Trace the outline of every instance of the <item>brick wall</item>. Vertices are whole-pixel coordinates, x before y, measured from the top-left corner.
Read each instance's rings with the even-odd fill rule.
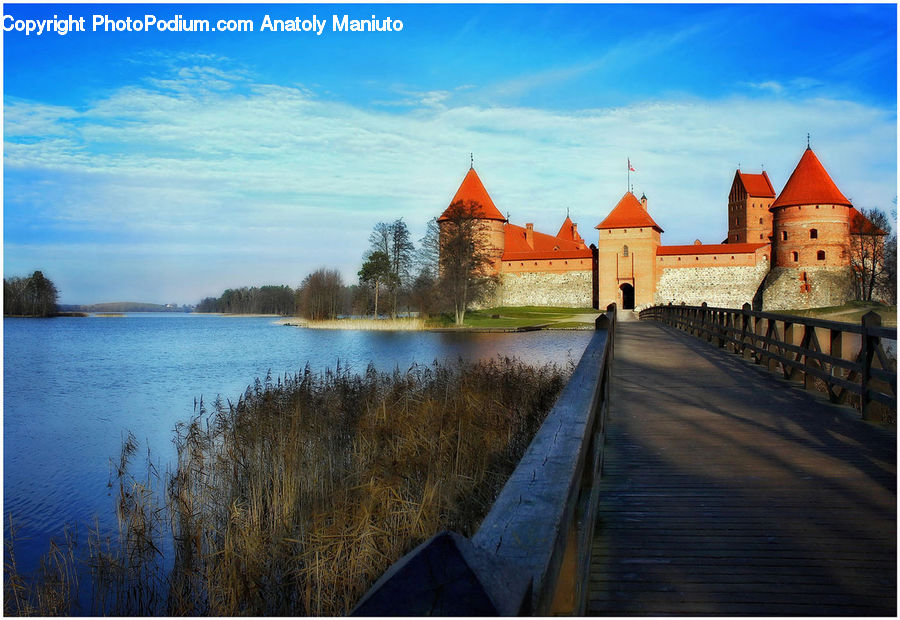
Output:
[[[524,306],[528,305],[590,308],[592,303],[592,272],[589,270],[560,273],[501,273],[501,284],[496,292],[495,305],[514,306]]]
[[[745,303],[752,303],[759,287],[769,270],[768,262],[761,261],[755,265],[684,268],[672,268],[664,269],[658,282],[655,303],[660,304],[674,304],[699,305],[704,302],[716,307],[739,308]]]

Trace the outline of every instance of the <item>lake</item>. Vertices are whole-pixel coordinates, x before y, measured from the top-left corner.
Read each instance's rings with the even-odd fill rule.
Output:
[[[191,417],[196,397],[212,404],[217,394],[235,401],[255,378],[301,371],[308,362],[314,372],[334,367],[338,361],[361,373],[371,361],[379,370],[405,370],[413,364],[428,364],[437,359],[473,359],[509,356],[534,363],[578,361],[591,335],[591,331],[543,331],[519,333],[378,332],[313,330],[276,325],[274,318],[151,313],[111,317],[35,319],[3,319],[4,390],[4,531],[8,529],[10,514],[17,525],[17,559],[21,570],[31,571],[51,536],[59,536],[66,524],[77,524],[82,536],[97,517],[102,530],[115,531],[114,489],[108,489],[111,457],[117,460],[123,437],[131,430],[142,446],[135,463],[145,462],[149,447],[150,457],[162,472],[176,453],[172,442],[174,425]]]

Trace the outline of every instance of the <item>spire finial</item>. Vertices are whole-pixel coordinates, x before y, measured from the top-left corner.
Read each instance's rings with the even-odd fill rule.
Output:
[[[473,153],[470,152],[470,169],[473,169],[474,167],[474,160]]]
[[[570,214],[569,212],[569,208],[568,206],[566,207],[567,213],[567,218],[568,218]]]
[[[807,149],[810,149],[810,135],[811,134],[807,133]]]

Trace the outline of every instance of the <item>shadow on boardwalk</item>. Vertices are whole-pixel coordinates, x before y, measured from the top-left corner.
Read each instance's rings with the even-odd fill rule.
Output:
[[[679,332],[647,322],[621,324],[618,333],[599,520],[592,563],[589,611],[597,614],[896,615],[896,433],[862,422],[854,410],[828,403],[735,356]]]

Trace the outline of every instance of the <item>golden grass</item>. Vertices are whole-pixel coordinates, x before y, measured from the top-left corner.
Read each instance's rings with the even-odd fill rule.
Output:
[[[506,358],[485,362],[414,366],[406,372],[378,373],[370,366],[361,376],[341,367],[318,375],[307,371],[274,382],[257,380],[235,404],[217,401],[209,412],[201,402],[193,418],[176,429],[177,468],[165,481],[165,513],[151,472],[137,480],[128,473],[128,462],[136,450],[131,437],[126,440],[116,474],[119,481],[119,538],[117,544],[91,537],[92,614],[103,615],[344,615],[392,563],[438,530],[449,529],[471,535],[480,523],[565,383],[567,373],[555,366],[532,367]],[[7,567],[7,615],[68,613],[72,606],[33,604],[40,579],[28,586]],[[175,552],[163,561],[163,524]]]
[[[420,331],[426,328],[424,319],[418,318],[398,318],[396,319],[341,319],[314,321],[307,321],[304,326],[311,329],[333,329],[356,330],[393,331]]]

